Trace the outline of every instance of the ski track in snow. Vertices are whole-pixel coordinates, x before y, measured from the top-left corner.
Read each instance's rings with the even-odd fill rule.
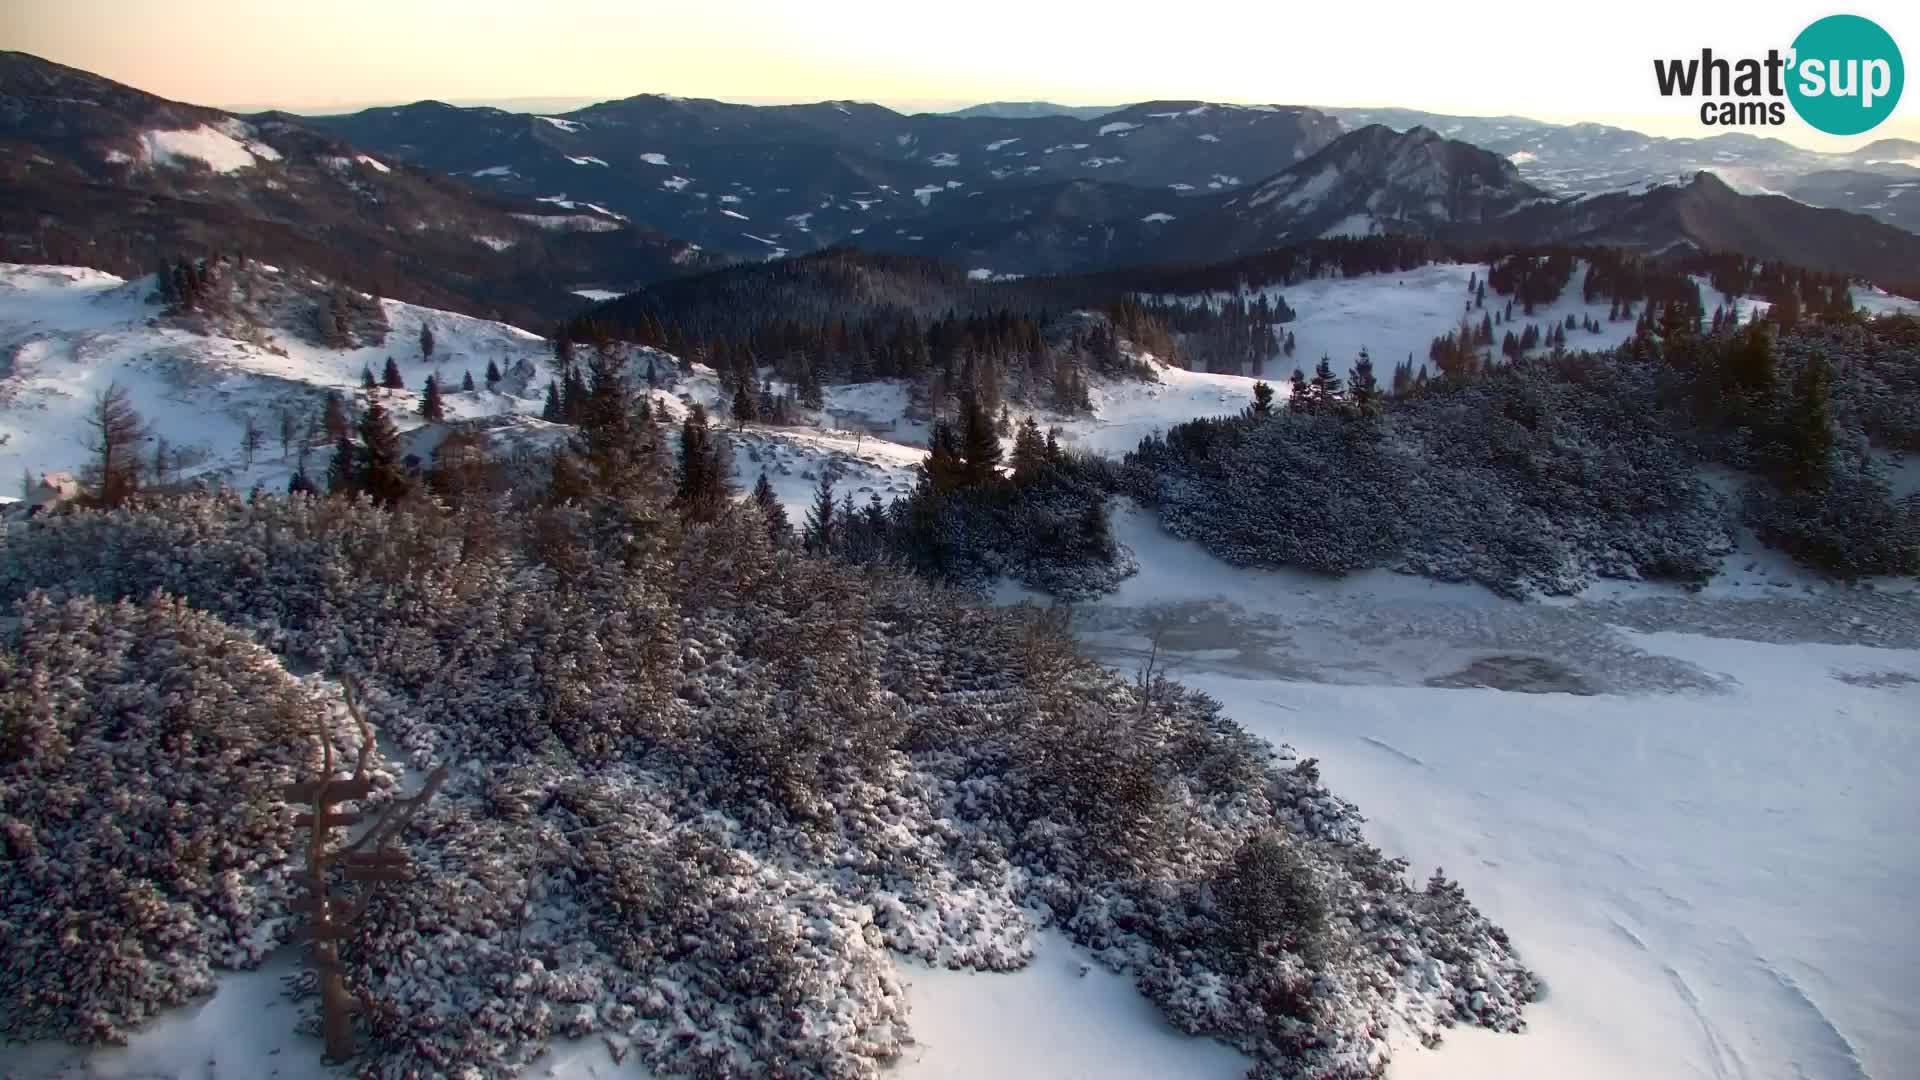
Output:
[[[1384,740],[1370,735],[1360,735],[1358,740],[1373,746],[1394,757],[1410,765],[1423,769],[1427,767],[1425,762],[1419,757],[1401,750]]]

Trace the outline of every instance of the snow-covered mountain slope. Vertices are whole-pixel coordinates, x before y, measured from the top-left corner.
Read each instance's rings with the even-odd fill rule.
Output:
[[[1920,221],[1920,205],[1907,188],[1920,174],[1920,152],[1910,140],[1882,139],[1849,154],[1817,152],[1773,138],[1731,132],[1699,138],[1663,138],[1597,123],[1555,124],[1517,116],[1485,117],[1450,116],[1405,109],[1335,109],[1327,110],[1355,127],[1378,123],[1403,131],[1421,125],[1482,147],[1509,159],[1527,181],[1558,194],[1595,193],[1651,183],[1682,183],[1700,171],[1712,171],[1737,190],[1752,194],[1787,194],[1813,205],[1864,213],[1911,231]]]
[[[510,198],[405,165],[382,152],[355,146],[283,112],[247,117],[167,100],[99,76],[20,53],[0,51],[0,95],[7,139],[0,149],[0,260],[67,261],[133,276],[180,258],[244,252],[255,259],[306,267],[396,298],[542,328],[580,308],[569,290],[585,283],[631,287],[707,263],[700,251],[592,206]]]
[[[1293,358],[1275,357],[1267,363],[1265,376],[1278,387],[1295,366],[1309,373],[1321,357],[1327,357],[1343,377],[1363,349],[1381,372],[1390,372],[1393,365],[1412,359],[1416,368],[1427,361],[1431,341],[1455,330],[1464,316],[1477,327],[1482,317],[1504,307],[1505,299],[1490,292],[1484,309],[1467,311],[1469,282],[1486,280],[1491,266],[1483,263],[1435,263],[1400,272],[1316,278],[1286,286],[1257,290],[1271,299],[1283,299],[1297,314],[1294,320],[1275,326],[1280,336],[1293,335],[1297,349]],[[1580,323],[1590,319],[1600,323],[1600,333],[1569,329],[1569,351],[1612,349],[1631,337],[1634,323],[1627,320],[1608,322],[1609,303],[1582,301],[1582,289],[1588,269],[1582,263],[1557,301],[1537,307],[1532,316],[1515,309],[1513,325],[1517,330],[1534,323],[1543,330],[1572,316]],[[1213,293],[1164,298],[1187,303],[1219,303],[1227,294]],[[1716,301],[1710,288],[1701,294],[1709,307]],[[1743,314],[1754,305],[1748,300],[1740,306]],[[1496,330],[1496,340],[1506,329],[1505,323]]]
[[[548,341],[512,326],[392,301],[380,301],[389,326],[384,343],[339,349],[316,345],[287,330],[266,327],[252,340],[196,333],[165,317],[150,278],[130,281],[85,268],[0,264],[0,470],[11,490],[23,474],[77,470],[88,458],[86,417],[98,394],[115,381],[126,389],[154,438],[187,455],[179,479],[201,477],[243,490],[255,484],[282,489],[299,462],[299,443],[284,454],[278,440],[280,411],[295,412],[303,434],[330,389],[358,396],[365,370],[379,377],[389,356],[396,360],[408,388],[376,391],[413,449],[426,456],[438,435],[416,412],[427,375],[440,380],[448,421],[481,421],[501,441],[550,442],[565,431],[538,419],[555,366]],[[763,470],[797,520],[812,500],[819,471],[830,461],[839,476],[837,491],[864,503],[875,492],[886,502],[910,489],[929,433],[925,421],[910,415],[908,389],[897,381],[827,387],[824,409],[787,428],[754,424],[730,435],[737,484],[749,489]],[[1064,443],[1118,455],[1148,433],[1194,417],[1237,412],[1251,400],[1252,378],[1194,373],[1158,364],[1159,382],[1124,381],[1094,386],[1095,413],[1075,417],[1036,412],[1043,424],[1060,427]],[[697,401],[725,428],[729,400],[712,369],[697,364],[689,371],[667,354],[635,349],[630,371],[642,379],[649,354],[657,377],[656,402],[676,422]],[[249,417],[266,437],[250,467],[240,448]],[[330,451],[323,443],[311,445],[308,466],[318,476]],[[436,342],[431,358],[420,354],[421,327],[430,327]],[[493,392],[484,387],[489,362],[505,376]],[[479,389],[458,389],[469,372]]]
[[[86,417],[98,394],[116,381],[125,388],[155,438],[201,462],[182,471],[188,476],[209,472],[234,487],[284,485],[297,461],[279,446],[279,412],[293,409],[303,429],[329,389],[358,392],[365,369],[379,376],[389,356],[401,367],[408,390],[380,392],[403,432],[422,425],[415,409],[428,374],[444,384],[448,419],[500,417],[503,425],[537,431],[545,379],[551,376],[551,356],[545,339],[504,324],[382,300],[389,328],[385,343],[341,350],[312,345],[288,331],[267,327],[256,342],[201,334],[166,323],[150,277],[129,282],[93,269],[0,265],[0,474],[77,469],[86,459]],[[249,418],[265,433],[266,443],[249,469],[239,461],[242,437]],[[484,374],[490,361],[505,375],[498,393],[484,390]],[[436,342],[432,358],[420,356],[421,327],[431,327]],[[483,389],[463,394],[458,387],[469,372]],[[324,469],[324,456],[309,465]]]
[[[511,326],[393,301],[380,301],[390,327],[383,343],[339,350],[316,345],[285,329],[266,328],[253,340],[195,333],[164,317],[149,278],[130,282],[88,268],[0,265],[0,471],[11,493],[22,474],[76,469],[87,459],[85,415],[99,392],[115,380],[127,388],[154,435],[188,456],[183,478],[205,475],[233,487],[283,487],[298,462],[298,447],[283,455],[278,438],[280,410],[291,409],[305,425],[329,389],[358,395],[365,369],[379,376],[389,356],[397,361],[408,389],[380,393],[403,433],[424,428],[415,408],[429,373],[441,381],[449,420],[488,420],[500,439],[552,440],[562,431],[539,420],[546,383],[556,374],[548,341]],[[781,499],[798,515],[810,504],[820,464],[831,459],[842,476],[838,490],[863,503],[875,492],[885,501],[910,489],[929,434],[925,420],[913,415],[904,383],[876,382],[827,387],[824,409],[792,427],[753,426],[732,435],[736,481],[746,489],[765,471]],[[1486,264],[1431,264],[1401,273],[1319,278],[1272,290],[1299,314],[1276,329],[1295,338],[1296,355],[1270,359],[1264,376],[1284,396],[1287,372],[1327,356],[1342,375],[1364,348],[1384,375],[1405,359],[1425,363],[1431,341],[1458,327],[1470,279],[1486,280]],[[1117,457],[1135,448],[1142,437],[1195,417],[1236,413],[1249,404],[1256,378],[1189,371],[1155,362],[1156,382],[1106,381],[1092,386],[1093,413],[1073,416],[1032,409],[1044,427],[1058,427],[1063,444]],[[1514,317],[1518,326],[1596,320],[1602,332],[1570,331],[1569,348],[1609,349],[1631,335],[1631,322],[1607,322],[1607,304],[1581,302],[1582,267],[1557,302]],[[675,420],[696,400],[725,428],[729,402],[712,370],[699,365],[689,372],[665,353],[652,353],[659,384],[655,398]],[[1855,295],[1868,312],[1913,310],[1920,305],[1868,288]],[[239,448],[249,417],[265,434],[265,445],[247,468]],[[418,339],[423,325],[436,337],[432,358],[422,357]],[[505,376],[493,392],[484,387],[489,362]],[[328,449],[318,446],[308,465],[322,471]],[[423,453],[436,439],[423,430],[416,437]],[[646,350],[638,350],[632,369],[642,376]],[[1744,297],[1737,305],[1742,314],[1762,303]],[[1215,294],[1179,297],[1188,302],[1218,301]],[[470,372],[479,390],[458,389]],[[1720,301],[1702,286],[1709,306]]]
[[[1124,182],[1142,196],[1222,191],[1277,172],[1341,134],[1339,122],[1313,109],[1163,101],[1070,114],[1033,110],[904,115],[867,102],[835,101],[783,106],[756,106],[646,94],[550,117],[426,102],[310,121],[394,159],[422,165],[513,196],[582,198],[723,252],[759,259],[775,248],[802,253],[875,231],[932,234],[914,223],[960,204],[1020,196],[1022,188],[1080,179]]]
[[[1377,124],[1341,139],[1226,204],[1236,221],[1276,244],[1336,235],[1365,235],[1388,231],[1428,232],[1498,218],[1547,193],[1523,181],[1517,169],[1505,159],[1419,126],[1400,134]]]

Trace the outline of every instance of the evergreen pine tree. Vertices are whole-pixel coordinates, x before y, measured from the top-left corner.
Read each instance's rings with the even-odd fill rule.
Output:
[[[1363,348],[1349,377],[1349,397],[1354,410],[1363,417],[1371,417],[1379,412],[1379,387],[1369,355]]]
[[[1035,420],[1030,414],[1022,420],[1017,428],[1011,462],[1016,483],[1026,484],[1036,479],[1045,472],[1048,464],[1044,438]]]
[[[1341,380],[1333,372],[1329,358],[1324,356],[1318,363],[1309,388],[1309,393],[1312,400],[1312,411],[1319,412],[1330,411],[1337,406],[1341,396]]]
[[[808,361],[802,369],[799,391],[799,396],[802,406],[810,410],[818,410],[824,407],[824,392],[815,365]]]
[[[746,380],[741,380],[734,392],[731,405],[731,414],[737,430],[743,429],[746,423],[755,420],[757,412],[754,396]]]
[[[435,338],[430,325],[422,322],[419,341],[423,359],[429,359],[433,356],[435,345]]]
[[[697,402],[691,406],[682,426],[682,440],[677,499],[684,512],[698,520],[708,519],[717,511],[725,496],[725,484],[720,472],[720,455],[713,439],[705,409]]]
[[[351,427],[343,395],[338,390],[330,390],[326,394],[323,409],[323,427],[329,439],[336,441],[350,433]]]
[[[418,407],[419,414],[429,422],[439,422],[445,419],[444,404],[436,375],[429,374],[425,381],[423,394]]]
[[[369,367],[363,366],[362,390],[371,391],[376,389],[378,385]]]
[[[1789,455],[1789,465],[1795,481],[1804,488],[1820,488],[1825,484],[1834,443],[1830,394],[1831,370],[1824,356],[1815,355],[1809,359],[1796,377],[1786,419],[1785,442]]]
[[[396,362],[392,357],[387,357],[382,379],[382,386],[390,390],[402,390],[406,387],[400,371]]]
[[[1253,388],[1253,395],[1252,414],[1256,417],[1264,419],[1272,415],[1274,392],[1272,387],[1264,381],[1257,381]]]
[[[362,490],[357,448],[349,435],[343,434],[337,439],[334,452],[330,460],[327,476],[329,493],[337,495],[351,494]]]
[[[542,412],[542,419],[551,423],[563,423],[565,418],[558,385],[550,379]]]
[[[934,490],[943,493],[965,485],[966,473],[963,451],[960,438],[952,423],[944,418],[935,421],[929,437],[929,454],[921,466]]]
[[[495,390],[502,379],[502,375],[496,361],[489,359],[485,374],[486,385],[490,391]]]
[[[464,372],[461,387],[462,392],[471,393],[477,391],[477,386],[470,370]]]
[[[970,487],[984,486],[998,477],[997,468],[1002,458],[1002,448],[990,416],[975,394],[968,392],[962,400],[961,433],[964,483]]]
[[[784,547],[790,538],[791,528],[786,511],[778,499],[764,469],[760,474],[752,494],[752,499],[765,517],[770,541],[776,547]]]
[[[633,479],[631,471],[638,459],[640,433],[624,374],[625,358],[611,347],[596,347],[588,362],[588,378],[579,394],[576,422],[579,426],[576,442],[601,491],[611,493],[624,490]]]
[[[836,528],[836,506],[834,496],[834,473],[831,465],[824,465],[817,482],[815,500],[806,518],[802,539],[806,550],[817,553],[825,553],[832,550]]]
[[[1290,378],[1290,393],[1288,405],[1289,410],[1301,412],[1312,412],[1313,403],[1304,374],[1299,368],[1295,368]]]
[[[403,466],[399,436],[385,408],[377,399],[370,402],[360,424],[360,439],[362,446],[362,468],[360,473],[365,491],[383,506],[391,506],[406,494],[411,484]]]

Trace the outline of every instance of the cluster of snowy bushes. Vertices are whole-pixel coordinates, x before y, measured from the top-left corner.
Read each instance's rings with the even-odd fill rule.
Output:
[[[10,1036],[117,1040],[159,1010],[212,990],[215,969],[252,965],[271,949],[288,912],[295,830],[281,795],[282,786],[313,774],[323,731],[345,751],[352,745],[328,706],[288,675],[273,655],[211,616],[162,597],[108,604],[79,598],[57,605],[39,593],[24,601],[14,641],[0,651],[0,833],[6,864],[0,880],[0,1031]]]
[[[1161,511],[1168,528],[1238,565],[1290,565],[1335,574],[1381,565],[1447,580],[1474,580],[1511,595],[1573,593],[1598,577],[1702,582],[1716,571],[1742,515],[1761,537],[1817,569],[1841,577],[1920,572],[1920,514],[1911,500],[1898,501],[1866,448],[1873,442],[1903,450],[1920,410],[1920,356],[1909,319],[1805,327],[1778,340],[1759,328],[1665,340],[1645,335],[1615,352],[1523,360],[1471,378],[1442,378],[1389,401],[1383,412],[1297,410],[1193,421],[1146,440],[1128,457],[1124,488]],[[1749,488],[1734,506],[1703,480],[1702,468],[1715,463],[1751,471]]]
[[[967,587],[985,587],[1001,576],[1064,600],[1077,601],[1109,593],[1139,569],[1132,552],[1113,538],[1106,515],[1106,501],[1116,475],[1110,463],[1096,457],[1057,453],[1045,464],[1014,481],[941,492],[924,483],[911,495],[894,503],[888,550],[917,572],[941,582]]]
[[[57,997],[19,1031],[99,1040],[209,984],[206,968],[250,964],[276,932],[289,851],[275,786],[310,760],[317,707],[242,635],[285,657],[359,674],[377,725],[414,767],[449,761],[449,779],[403,840],[418,869],[413,881],[384,887],[344,945],[351,981],[365,992],[362,1075],[512,1075],[553,1037],[591,1035],[663,1072],[872,1077],[911,1042],[913,1026],[888,953],[992,970],[1025,964],[1035,911],[1137,981],[1181,1028],[1234,1042],[1272,1076],[1353,1077],[1380,1073],[1390,1025],[1436,1034],[1456,1021],[1516,1030],[1536,983],[1499,932],[1438,875],[1422,889],[1362,837],[1357,810],[1324,790],[1314,767],[1245,734],[1211,700],[1159,679],[1128,682],[1077,654],[1055,612],[987,609],[904,576],[777,548],[751,502],[691,522],[643,494],[559,505],[378,508],[354,499],[203,497],[52,518],[0,541],[0,601],[24,604],[25,621],[3,651],[7,840],[42,852],[0,863],[9,920],[29,894],[54,922],[87,917],[115,897],[156,895],[187,906],[164,918],[128,922],[115,949],[63,955],[57,967],[8,956],[8,1008]],[[222,840],[216,864],[171,857],[110,861],[92,853],[164,811],[168,829]],[[84,763],[48,731],[42,710],[118,719],[88,740]],[[186,970],[171,981],[123,981],[115,964],[143,949]],[[84,767],[86,827],[61,821]],[[97,986],[98,1002],[59,1003],[70,986]]]

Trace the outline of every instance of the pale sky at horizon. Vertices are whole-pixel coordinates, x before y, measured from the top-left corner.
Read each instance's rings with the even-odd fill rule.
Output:
[[[859,99],[910,109],[1009,99],[1111,105],[1161,98],[1330,106],[1394,106],[1465,115],[1515,114],[1558,122],[1589,120],[1670,136],[1703,136],[1734,130],[1829,150],[1850,149],[1879,138],[1920,139],[1920,91],[1908,87],[1893,116],[1866,135],[1841,139],[1821,135],[1793,117],[1782,127],[1708,128],[1697,120],[1698,99],[1659,98],[1652,75],[1653,58],[1696,56],[1704,45],[1734,59],[1786,48],[1807,22],[1842,10],[1874,19],[1899,42],[1908,65],[1920,58],[1920,4],[1873,2],[1831,7],[1794,3],[1743,3],[1737,16],[1721,5],[1646,2],[1580,3],[1555,15],[1553,0],[1469,4],[1329,3],[1294,11],[1275,3],[1150,4],[1114,0],[1095,9],[1023,0],[978,0],[950,10],[873,0],[710,0],[705,4],[576,0],[307,0],[0,0],[0,48],[23,50],[178,100],[227,107],[276,107],[312,111],[421,100],[496,101],[524,98],[616,98],[651,92],[755,102]]]

